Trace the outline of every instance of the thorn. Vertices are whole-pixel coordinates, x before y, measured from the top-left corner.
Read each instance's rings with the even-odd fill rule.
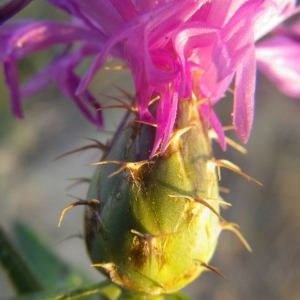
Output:
[[[97,148],[103,151],[107,150],[108,148],[108,146],[94,139],[88,138],[84,138],[86,139],[95,142],[95,144],[92,144],[81,147],[71,151],[65,153],[60,155],[53,160],[56,161],[61,158],[65,156],[69,155],[86,150],[93,148]]]
[[[135,122],[147,125],[155,127],[157,127],[157,124],[144,121],[138,120],[134,120]]]
[[[153,103],[160,99],[160,96],[155,96],[154,98],[150,100],[148,106],[152,105]]]
[[[114,96],[112,96],[100,93],[100,95],[101,95],[109,99],[111,99],[119,103],[120,103],[125,106],[129,106],[130,105],[126,102]]]
[[[132,112],[136,114],[137,114],[137,108],[129,105],[112,105],[103,107],[97,109],[97,111],[100,111],[108,109],[113,109],[118,108],[127,109],[127,110]]]
[[[105,144],[104,144],[101,142],[97,140],[92,138],[88,138],[84,137],[85,140],[88,140],[94,142],[98,147],[100,149],[104,151],[108,150],[109,147],[108,142]],[[110,131],[109,134],[111,134]]]
[[[191,125],[178,129],[174,130],[171,135],[169,140],[165,148],[165,150],[171,145],[174,140],[182,135],[189,130],[195,126],[196,125]],[[154,157],[159,156],[161,154],[161,150],[159,150],[152,156]],[[156,128],[156,125],[155,126]]]
[[[225,140],[228,145],[235,149],[243,154],[245,154],[247,153],[247,149],[242,146],[233,140],[225,136]],[[218,138],[216,133],[211,129],[209,131],[209,138],[214,140],[218,141]],[[224,127],[223,130],[226,130],[226,127]]]
[[[219,192],[227,194],[231,193],[229,192],[231,191],[227,188],[219,186],[219,188],[218,186]]]
[[[239,231],[238,228],[240,227],[237,224],[233,223],[225,223],[227,224],[223,224],[222,227],[223,230],[227,230],[233,232],[238,238],[249,252],[252,252],[252,250],[249,244],[248,243]]]
[[[233,140],[227,137],[225,137],[225,140],[227,144],[238,151],[243,154],[247,154],[247,149],[242,146]]]
[[[129,93],[124,89],[113,83],[111,85],[123,94],[123,96],[129,100],[133,99],[133,95],[132,95]]]
[[[234,90],[232,88],[228,88],[227,91],[233,95],[234,95]]]
[[[234,129],[236,128],[232,125],[227,125],[229,126],[224,126],[222,127],[224,131],[236,130]]]
[[[146,164],[150,164],[154,162],[146,160],[143,161],[135,162],[125,162],[114,160],[108,160],[110,161],[106,161],[96,162],[88,165],[91,165],[89,166],[108,164],[118,164],[122,166],[116,171],[110,174],[107,178],[110,178],[115,175],[118,174],[125,169],[129,169],[130,173],[134,178],[133,174],[134,172],[139,170],[140,168],[141,167]]]
[[[210,101],[210,98],[206,97],[199,100],[196,100],[195,103],[196,108],[198,106],[200,106],[207,101]]]
[[[230,207],[233,205],[231,203],[227,202],[220,197],[218,198],[220,199],[207,199],[213,201],[218,201],[218,203],[222,206]]]
[[[192,91],[191,100],[192,100],[191,103],[193,104],[193,108],[198,108],[196,107],[200,106],[207,101],[210,101],[210,98],[206,97],[202,98],[199,99],[195,93],[193,92]],[[196,87],[196,90],[198,90],[198,87]],[[200,94],[199,91],[198,94]]]
[[[213,272],[222,278],[226,280],[227,280],[227,277],[220,272],[214,267],[210,266],[207,264],[203,262],[201,264],[200,262],[198,263],[201,267],[202,266]]]
[[[220,206],[224,209],[228,209],[226,208],[233,206],[231,204],[223,200],[222,197],[219,196],[220,200],[219,201]]]
[[[192,128],[196,127],[194,126],[196,125],[190,125],[179,129],[177,129],[173,131],[169,140],[164,150],[165,150],[178,138]],[[162,152],[160,151],[158,151],[158,152],[154,154],[154,156],[158,155]]]
[[[70,204],[64,208],[63,209],[60,215],[58,223],[58,227],[60,227],[62,221],[65,213],[68,210],[76,206],[83,205],[89,206],[94,209],[95,207],[95,206],[99,205],[100,201],[95,199],[93,199],[89,201],[81,199],[77,199],[79,200],[75,202]],[[71,197],[73,197],[72,195]]]
[[[251,181],[261,186],[263,186],[260,182],[253,178],[248,175],[240,170],[240,168],[236,165],[227,160],[209,160],[213,162],[214,162],[218,169],[218,175],[219,181],[221,178],[220,171],[220,167],[223,167],[228,169]]]
[[[58,244],[62,244],[61,243],[73,238],[78,238],[83,239],[83,235],[82,233],[78,233],[76,234],[70,235],[56,243],[55,246],[60,245]]]
[[[121,65],[116,65],[118,66],[108,66],[104,67],[104,70],[119,70],[126,69],[129,67]]]
[[[66,188],[68,190],[79,184],[84,183],[90,183],[91,181],[91,179],[90,178],[82,177],[80,178],[67,178],[67,180],[76,181],[70,185]]]
[[[178,234],[178,232],[169,233],[156,235],[146,234],[148,233],[144,234],[139,232],[133,229],[130,229],[131,233],[135,234],[142,238],[146,240],[148,239],[152,239],[156,238],[165,237],[173,235]]]
[[[226,224],[228,222],[210,205],[207,201],[213,200],[214,201],[223,202],[218,199],[202,198],[193,198],[189,196],[185,195],[177,194],[178,195],[174,194],[176,195],[168,195],[171,197],[182,197],[188,199],[188,200],[196,202],[203,205],[212,211],[220,220],[222,222]],[[230,205],[229,202],[228,204]]]
[[[108,267],[106,266],[110,264],[105,263],[104,264],[98,263],[96,264],[92,264],[89,266],[94,267],[100,267],[105,269]],[[114,265],[113,262],[112,264]]]
[[[112,263],[99,263],[95,264],[91,264],[91,267],[100,267],[107,277],[116,284],[120,285],[120,286],[124,285],[124,283],[122,279],[120,277],[118,272],[118,268],[116,264]]]

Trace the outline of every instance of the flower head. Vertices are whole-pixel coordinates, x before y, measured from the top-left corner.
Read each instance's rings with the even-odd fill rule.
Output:
[[[25,21],[21,23],[5,23],[0,29],[0,57],[3,62],[5,76],[10,93],[13,113],[21,118],[20,99],[33,93],[45,86],[50,81],[54,81],[65,94],[71,97],[82,112],[93,122],[101,123],[98,111],[94,116],[90,109],[96,109],[100,106],[88,91],[88,85],[95,74],[102,66],[108,54],[122,59],[127,62],[130,68],[136,91],[136,103],[140,120],[156,124],[156,135],[151,156],[160,148],[164,151],[171,135],[176,117],[178,100],[183,99],[190,100],[194,95],[199,101],[199,113],[208,120],[210,125],[217,133],[221,147],[225,150],[225,140],[221,124],[211,107],[222,98],[235,76],[234,95],[233,122],[241,142],[247,142],[251,128],[253,117],[256,67],[255,54],[262,69],[275,76],[279,68],[267,66],[268,52],[263,52],[267,42],[262,42],[255,52],[255,41],[270,31],[294,12],[295,0],[255,0],[251,1],[229,0],[175,0],[171,1],[93,0],[84,1],[74,0],[47,0],[53,5],[64,10],[72,16],[72,22],[66,23]],[[63,47],[61,54],[48,66],[20,89],[18,87],[17,60],[35,51],[57,44]],[[91,55],[96,56],[91,66],[81,80],[73,71],[83,58]],[[297,74],[293,78],[298,79],[299,71],[291,61],[298,58],[295,43],[285,41],[284,46],[294,51],[293,59],[285,57],[289,66],[289,74]],[[158,97],[157,106],[155,113],[148,111],[149,104],[154,97]],[[285,92],[290,88],[284,88],[277,74],[276,81]],[[273,55],[282,55],[285,50],[279,48]],[[75,49],[71,47],[76,41],[81,45]],[[283,46],[277,39],[277,44]]]
[[[249,246],[237,230],[236,224],[229,223],[219,214],[220,204],[229,205],[220,199],[218,183],[221,167],[225,167],[255,182],[260,183],[244,173],[235,165],[225,160],[216,160],[213,156],[207,123],[215,132],[221,146],[225,150],[225,138],[221,123],[213,110],[213,105],[221,99],[234,79],[234,95],[233,122],[238,136],[244,143],[248,139],[253,119],[256,66],[256,55],[260,67],[282,90],[292,95],[300,96],[297,82],[300,75],[300,70],[297,63],[299,50],[299,27],[297,22],[290,28],[279,27],[281,22],[297,11],[294,0],[87,0],[47,0],[53,5],[70,14],[71,22],[33,21],[6,22],[0,28],[0,58],[3,63],[5,78],[10,93],[12,112],[22,118],[21,99],[38,91],[51,81],[55,82],[63,94],[69,96],[88,119],[101,126],[100,105],[88,90],[89,84],[94,76],[103,65],[109,54],[126,62],[130,69],[135,88],[135,108],[138,115],[126,115],[114,137],[110,146],[105,147],[104,160],[93,164],[98,166],[92,179],[86,200],[79,200],[62,211],[77,205],[85,205],[85,239],[88,252],[94,264],[116,284],[140,293],[155,295],[179,290],[205,270],[219,272],[208,264],[215,250],[219,234],[225,229],[235,233],[250,251]],[[44,69],[19,88],[17,64],[18,60],[29,54],[54,45],[60,46],[60,52]],[[94,56],[94,61],[81,79],[74,70],[86,56]],[[274,29],[272,36],[261,42],[257,40]],[[287,74],[282,73],[283,63],[288,65]],[[275,58],[271,65],[268,61],[269,57]]]

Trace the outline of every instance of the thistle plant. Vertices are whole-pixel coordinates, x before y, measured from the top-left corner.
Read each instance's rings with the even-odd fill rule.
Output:
[[[30,96],[46,86],[51,81],[57,84],[63,94],[70,97],[85,117],[98,127],[102,126],[101,112],[105,109],[127,109],[126,113],[110,143],[106,145],[96,142],[102,153],[101,159],[93,164],[97,166],[89,187],[87,197],[71,204],[63,210],[59,223],[68,209],[78,205],[85,205],[84,224],[84,240],[93,266],[121,289],[119,299],[185,299],[183,295],[176,293],[207,269],[225,278],[210,262],[215,250],[220,233],[224,230],[232,231],[250,252],[250,247],[236,225],[224,219],[220,213],[220,207],[230,205],[221,198],[218,183],[222,168],[227,168],[255,183],[260,183],[240,170],[234,163],[214,157],[211,144],[215,138],[224,151],[232,141],[225,137],[224,129],[214,110],[214,105],[229,91],[233,93],[234,101],[232,125],[242,143],[247,143],[252,126],[254,109],[256,65],[284,92],[293,97],[300,97],[299,42],[299,22],[283,25],[285,20],[298,12],[295,1],[255,0],[249,1],[219,0],[169,1],[93,0],[84,1],[70,0],[47,0],[51,4],[71,15],[70,22],[36,21],[7,21],[0,26],[0,56],[9,93],[12,112],[17,117],[22,118],[21,99]],[[122,60],[121,68],[129,68],[136,92],[132,99],[122,90],[128,101],[117,99],[118,105],[103,107],[89,89],[89,84],[99,69],[103,67],[108,56]],[[61,46],[60,54],[40,72],[20,86],[18,80],[17,61],[27,55],[53,45]],[[93,62],[81,79],[75,70],[85,57],[93,57]],[[20,6],[3,7],[9,12],[2,19],[6,21]]]

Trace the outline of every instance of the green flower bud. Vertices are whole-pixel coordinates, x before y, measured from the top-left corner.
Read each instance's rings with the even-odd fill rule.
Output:
[[[198,276],[203,270],[210,268],[208,264],[215,250],[219,235],[225,222],[219,214],[219,195],[216,165],[211,152],[211,146],[206,123],[199,114],[195,102],[180,100],[175,128],[164,154],[159,153],[148,161],[155,135],[155,128],[130,120],[117,133],[110,148],[97,168],[89,189],[87,200],[90,201],[85,214],[85,238],[88,252],[95,267],[108,276],[114,283],[129,289],[154,295],[173,292],[181,289]]]

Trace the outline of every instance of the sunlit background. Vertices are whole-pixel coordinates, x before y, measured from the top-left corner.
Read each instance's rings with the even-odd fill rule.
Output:
[[[220,185],[230,189],[230,193],[222,195],[224,199],[234,205],[221,213],[226,220],[240,224],[240,230],[253,249],[253,253],[249,254],[236,237],[230,232],[222,233],[217,250],[211,263],[229,279],[225,280],[210,272],[205,272],[184,291],[196,299],[228,300],[281,299],[296,300],[300,299],[300,157],[300,100],[291,99],[282,95],[263,76],[258,76],[257,83],[256,116],[251,136],[247,146],[248,154],[244,155],[230,148],[224,154],[219,148],[218,143],[214,145],[215,157],[228,159],[242,168],[242,170],[263,183],[263,188],[227,170],[222,170],[222,180]],[[82,232],[83,209],[79,207],[67,212],[61,227],[57,229],[57,221],[63,207],[74,201],[69,195],[84,199],[87,189],[85,183],[68,190],[72,183],[71,178],[92,176],[94,168],[86,165],[98,160],[100,152],[92,149],[53,161],[58,155],[91,143],[83,137],[95,138],[104,142],[113,136],[109,133],[116,128],[122,117],[123,110],[104,111],[105,132],[97,131],[78,111],[70,100],[62,97],[55,86],[51,86],[46,90],[30,99],[26,99],[23,104],[25,119],[21,121],[12,117],[9,108],[7,91],[1,73],[0,81],[0,224],[10,233],[14,221],[21,220],[33,228],[62,257],[87,273],[97,282],[103,277],[91,267],[81,238],[63,239]],[[94,95],[105,105],[112,104],[105,95],[121,95],[112,85],[113,83],[134,94],[128,71],[100,71],[91,86]],[[52,19],[65,18],[64,14],[55,10],[44,1],[35,0],[25,10],[18,14],[17,18],[45,18]],[[41,54],[29,56],[20,63],[22,79],[36,71],[54,57],[56,48],[51,48]],[[228,97],[223,99],[215,108],[224,125],[231,125],[232,96],[228,92]],[[0,270],[0,298],[13,297],[14,293],[7,282],[4,272]],[[229,132],[228,136],[237,141],[234,132]]]

